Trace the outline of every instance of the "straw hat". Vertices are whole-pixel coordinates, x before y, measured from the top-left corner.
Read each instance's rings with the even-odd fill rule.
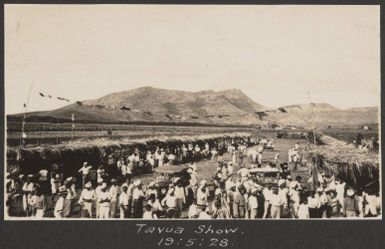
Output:
[[[92,187],[92,183],[90,181],[85,184],[85,188],[89,188]]]
[[[33,178],[35,176],[32,174],[28,174],[27,177],[29,178]]]
[[[20,174],[19,177],[21,179],[22,179],[26,176],[24,174]]]
[[[323,192],[323,189],[320,187],[319,186],[316,190],[316,192]]]

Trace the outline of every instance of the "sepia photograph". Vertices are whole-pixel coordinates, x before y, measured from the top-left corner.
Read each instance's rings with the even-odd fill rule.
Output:
[[[166,220],[170,219],[193,220],[281,220],[382,220],[380,108],[381,95],[380,44],[380,5],[118,5],[51,5],[5,4],[4,9],[4,48],[5,105],[4,220]],[[141,224],[140,231],[148,231],[149,225]],[[207,227],[198,227],[204,232]]]

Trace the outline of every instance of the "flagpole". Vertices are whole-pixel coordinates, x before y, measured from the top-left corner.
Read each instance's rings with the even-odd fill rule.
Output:
[[[27,99],[27,101],[24,105],[24,111],[22,123],[22,129],[20,139],[19,150],[21,150],[22,146],[23,139],[25,127],[25,123],[27,110],[29,103],[31,93],[33,84],[33,82],[32,82],[30,87]]]
[[[311,102],[310,92],[308,92],[308,96],[310,104],[311,111],[312,117],[312,118],[314,117],[313,113],[312,100]],[[313,133],[314,144],[316,144],[316,139],[315,128],[313,125],[312,129]]]

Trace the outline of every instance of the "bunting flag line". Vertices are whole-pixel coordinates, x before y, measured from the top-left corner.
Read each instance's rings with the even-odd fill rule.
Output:
[[[38,92],[38,94],[42,97],[47,97],[51,99],[55,98],[55,99],[68,102],[72,102],[71,101],[70,99],[58,96],[53,96],[42,92]],[[81,101],[76,101],[76,103],[80,102]]]

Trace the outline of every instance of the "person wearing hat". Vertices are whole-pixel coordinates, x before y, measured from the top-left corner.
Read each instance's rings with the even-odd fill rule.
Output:
[[[246,190],[243,185],[239,185],[237,188],[237,190],[235,193],[234,197],[233,210],[234,214],[234,218],[245,218],[246,212],[246,197],[245,199]]]
[[[122,185],[121,190],[122,190],[119,196],[119,203],[120,217],[121,219],[125,218],[129,218],[129,210],[131,209],[130,204],[130,197],[128,193],[128,186],[126,185]]]
[[[110,197],[111,195],[110,208],[110,216],[111,218],[115,218],[117,210],[118,196],[119,192],[118,194],[117,180],[113,178],[112,180],[111,178],[111,185],[109,189]]]
[[[93,202],[94,202],[96,198],[95,191],[96,190],[92,189],[92,184],[89,180],[89,182],[85,183],[84,188],[81,193],[78,203],[80,204],[82,208],[81,213],[81,217],[87,217],[92,218],[92,210]],[[87,215],[87,216],[85,215],[86,213]]]
[[[167,219],[177,218],[178,209],[177,204],[177,200],[174,193],[175,191],[176,190],[172,187],[170,187],[166,196],[161,202],[162,205],[167,207],[166,216]]]
[[[346,192],[346,196],[344,199],[344,206],[343,213],[344,217],[357,217],[359,214],[360,209],[359,206],[359,202],[356,197],[355,195],[355,191],[351,188],[348,188]]]
[[[142,183],[140,180],[136,180],[133,184],[134,185],[133,194],[133,214],[134,218],[142,218],[143,212],[143,202],[144,194],[142,188]]]
[[[54,201],[56,196],[57,196],[58,190],[61,185],[61,181],[60,176],[61,175],[57,174],[53,176],[50,181],[51,185],[51,190],[52,196],[51,194],[51,199],[52,203]]]
[[[110,216],[110,202],[112,198],[111,197],[110,193],[107,189],[107,183],[105,182],[103,182],[100,189],[100,193],[97,202],[98,200],[99,206],[99,214],[98,218],[103,219],[108,219]]]
[[[28,217],[31,215],[31,211],[30,207],[28,203],[28,201],[31,197],[33,189],[34,191],[35,185],[33,181],[34,176],[32,174],[28,174],[30,175],[27,175],[27,179],[22,188],[23,196],[23,209],[26,214],[27,218]]]
[[[199,209],[204,210],[208,205],[208,192],[206,188],[206,186],[207,182],[205,180],[201,180],[200,185],[197,191],[197,205]]]
[[[77,171],[82,174],[82,187],[84,188],[86,183],[87,183],[89,177],[90,171],[92,168],[92,166],[87,164],[89,163],[88,162],[84,162],[82,167]]]
[[[58,195],[59,197],[57,201],[56,202],[54,210],[54,214],[55,218],[61,218],[65,217],[63,215],[64,205],[65,197],[67,194],[67,190],[65,186],[60,186],[58,190]]]

